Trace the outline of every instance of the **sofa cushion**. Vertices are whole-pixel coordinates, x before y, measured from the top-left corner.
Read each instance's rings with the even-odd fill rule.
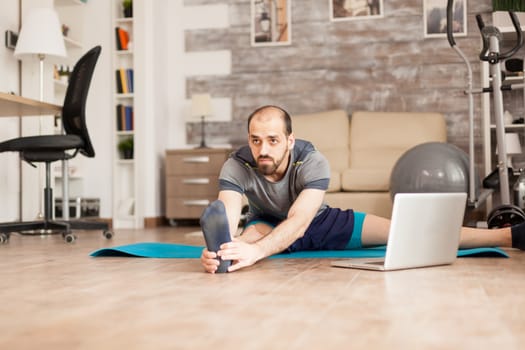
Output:
[[[337,192],[342,190],[342,176],[341,172],[337,171],[331,170],[331,174],[329,186],[327,190],[327,192]]]
[[[343,172],[341,179],[341,184],[345,191],[389,191],[389,177],[386,177],[385,174],[390,174],[391,169],[385,168],[376,168],[374,169],[349,169]]]
[[[349,152],[348,148],[349,142],[349,119],[347,113],[343,110],[332,110],[323,112],[299,115],[292,116],[292,125],[294,134],[296,138],[310,141],[327,159],[330,165],[332,174],[330,184],[328,191],[336,191],[341,190],[341,173],[348,168],[349,160]]]
[[[382,217],[389,218],[391,217],[392,205],[392,201],[389,192],[337,192],[335,193],[327,193],[325,196],[325,203],[334,208],[347,209],[353,209],[360,212],[377,215]]]
[[[352,113],[350,132],[350,165],[347,171],[343,172],[342,179],[342,187],[344,191],[388,191],[391,171],[393,167],[402,154],[415,145],[427,142],[446,142],[447,133],[444,115],[438,113],[398,112],[370,112],[360,111]]]

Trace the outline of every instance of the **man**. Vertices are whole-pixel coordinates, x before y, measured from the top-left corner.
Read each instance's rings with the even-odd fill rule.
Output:
[[[289,114],[278,106],[263,106],[254,111],[248,118],[248,144],[233,154],[224,164],[219,177],[220,188],[218,199],[224,206],[213,203],[204,212],[201,218],[202,229],[206,233],[222,230],[227,230],[234,241],[220,245],[219,252],[202,251],[201,260],[206,272],[215,273],[219,264],[218,256],[223,260],[232,260],[233,264],[228,269],[229,273],[248,266],[271,255],[285,251],[336,249],[350,249],[365,246],[386,244],[390,224],[390,220],[373,215],[328,207],[323,201],[330,177],[329,164],[323,155],[309,142],[295,139]],[[491,229],[462,228],[460,247],[465,248],[488,246],[516,247],[525,251],[525,223],[509,228]],[[241,236],[235,237],[241,213],[243,194],[248,198],[250,208],[247,217],[247,223]],[[216,217],[222,218],[218,223]],[[206,220],[213,216],[214,220]]]

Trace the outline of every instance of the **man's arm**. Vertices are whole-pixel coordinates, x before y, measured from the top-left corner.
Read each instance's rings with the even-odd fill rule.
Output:
[[[223,244],[218,254],[224,259],[238,261],[230,267],[228,271],[234,271],[244,267],[249,266],[262,259],[271,255],[281,252],[287,248],[298,239],[303,236],[306,230],[315,216],[323,201],[325,191],[316,189],[307,189],[302,191],[290,209],[286,220],[273,229],[272,232],[262,238],[253,244],[237,241]]]
[[[224,190],[219,193],[218,199],[224,203],[230,229],[230,232],[232,239],[237,235],[242,208],[242,196],[239,192],[228,190]],[[252,243],[258,240],[273,229],[273,227],[267,226],[269,227],[261,232],[258,229],[260,225],[250,225],[249,227],[243,230],[242,235],[237,238],[245,242]]]
[[[232,238],[235,236],[239,223],[241,214],[242,206],[242,195],[238,192],[230,190],[223,190],[219,192],[218,199],[224,203],[230,229],[230,234]]]

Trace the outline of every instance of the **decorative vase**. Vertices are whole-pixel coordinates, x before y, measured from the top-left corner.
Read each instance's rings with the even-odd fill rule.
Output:
[[[131,7],[127,7],[123,9],[123,13],[125,18],[129,18],[133,17],[133,8]]]
[[[133,159],[133,149],[127,149],[122,151],[122,158],[125,159]]]

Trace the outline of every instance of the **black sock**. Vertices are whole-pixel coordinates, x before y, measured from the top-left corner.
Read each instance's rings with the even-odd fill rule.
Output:
[[[216,252],[220,250],[221,244],[231,241],[231,236],[229,230],[229,225],[224,205],[222,201],[216,200],[209,205],[204,211],[200,219],[201,228],[202,228],[208,251]],[[232,262],[231,260],[223,260],[219,256],[218,259],[220,263],[216,271],[218,273],[223,273],[228,272],[228,268]]]
[[[518,248],[522,250],[525,250],[525,222],[522,222],[522,223],[515,225],[511,227],[512,247],[514,248]]]
[[[204,211],[200,219],[200,224],[207,242],[208,250],[216,252],[220,248],[216,245],[221,244],[225,242],[217,242],[216,238],[221,237],[221,241],[230,236],[229,225],[224,205],[222,201],[216,200],[209,205]],[[226,240],[230,241],[231,239]]]

